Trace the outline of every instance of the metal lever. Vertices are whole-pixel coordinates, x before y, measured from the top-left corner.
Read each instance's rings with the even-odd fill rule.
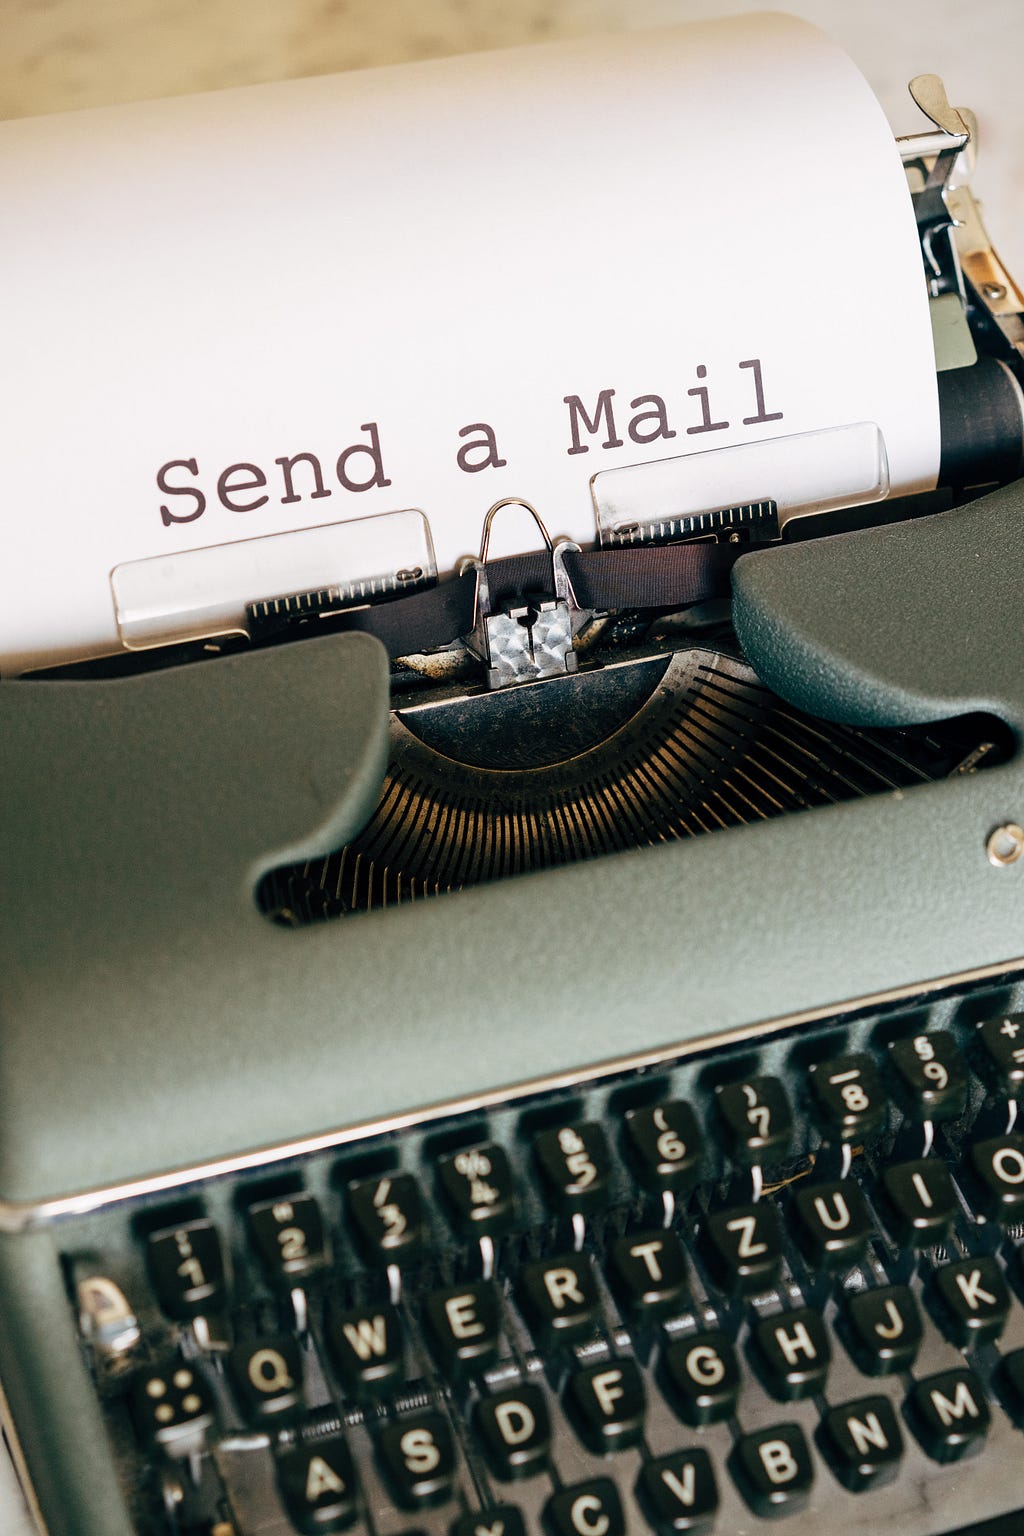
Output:
[[[541,517],[531,504],[515,496],[494,503],[484,521],[480,557],[461,562],[460,573],[472,568],[476,573],[473,626],[465,641],[470,651],[487,666],[487,687],[495,689],[573,673],[578,668],[574,645],[575,636],[586,615],[579,607],[564,562],[565,553],[579,550],[580,546],[566,539],[553,542]],[[531,514],[551,555],[551,599],[506,605],[493,612],[486,566],[494,517],[502,508],[512,505],[522,507]]]
[[[935,75],[920,75],[911,80],[908,89],[917,106],[934,124],[933,130],[897,139],[905,167],[915,166],[923,184],[915,192],[915,211],[932,297],[955,291],[964,303],[966,298],[956,248],[949,235],[958,218],[950,205],[952,177],[959,157],[966,149],[972,154],[977,127],[973,115],[966,109],[951,107],[942,79]]]

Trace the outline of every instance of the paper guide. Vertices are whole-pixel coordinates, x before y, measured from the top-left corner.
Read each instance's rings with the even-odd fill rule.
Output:
[[[940,453],[935,366],[917,233],[898,152],[880,108],[849,59],[806,23],[766,15],[0,125],[0,310],[5,341],[0,380],[4,497],[0,541],[0,669],[8,672],[121,648],[110,572],[139,561],[393,512],[423,511],[441,575],[478,548],[486,508],[503,495],[532,501],[552,531],[592,545],[598,536],[592,478],[615,469],[700,455],[699,492],[737,478],[714,451],[789,438],[763,461],[822,504],[933,487]],[[375,570],[324,572],[321,584],[386,575],[403,555],[345,539]],[[850,450],[864,436],[867,464],[817,450],[808,435],[839,427]],[[783,505],[797,494],[786,484],[758,489]]]

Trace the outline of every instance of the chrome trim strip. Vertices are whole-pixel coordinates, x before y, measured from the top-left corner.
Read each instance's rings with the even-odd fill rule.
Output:
[[[1024,978],[1023,957],[870,994],[837,1003],[715,1033],[641,1053],[592,1064],[449,1101],[443,1101],[394,1116],[360,1122],[352,1126],[126,1182],[41,1201],[0,1201],[0,1233],[17,1233],[59,1219],[88,1214],[106,1206],[167,1191],[204,1180],[241,1173],[294,1158],[304,1157],[383,1133],[399,1131],[428,1120],[458,1113],[476,1113],[535,1093],[556,1090],[686,1058],[714,1044],[725,1045],[763,1037],[788,1028],[927,995],[963,985],[1019,974]]]

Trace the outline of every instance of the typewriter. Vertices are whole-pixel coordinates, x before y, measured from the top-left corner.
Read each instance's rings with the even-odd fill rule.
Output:
[[[253,592],[242,639],[188,641],[38,672],[0,684],[4,771],[3,1064],[0,1122],[0,1361],[6,1439],[39,1530],[53,1536],[608,1536],[899,1531],[902,1536],[1019,1536],[1024,1527],[1024,843],[1022,570],[1024,301],[989,244],[968,187],[954,177],[972,126],[928,80],[916,86],[935,128],[902,143],[936,325],[944,452],[937,491],[781,524],[772,498],[682,515],[657,501],[595,552],[549,539],[538,507],[536,552],[470,562],[459,576],[382,593]]]

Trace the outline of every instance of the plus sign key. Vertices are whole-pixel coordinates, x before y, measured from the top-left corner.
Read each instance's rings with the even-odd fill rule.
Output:
[[[1024,1085],[1024,1015],[1016,1014],[985,1021],[978,1026],[976,1041],[976,1054],[980,1072],[995,1091],[1005,1098],[1016,1099],[1021,1096]]]

